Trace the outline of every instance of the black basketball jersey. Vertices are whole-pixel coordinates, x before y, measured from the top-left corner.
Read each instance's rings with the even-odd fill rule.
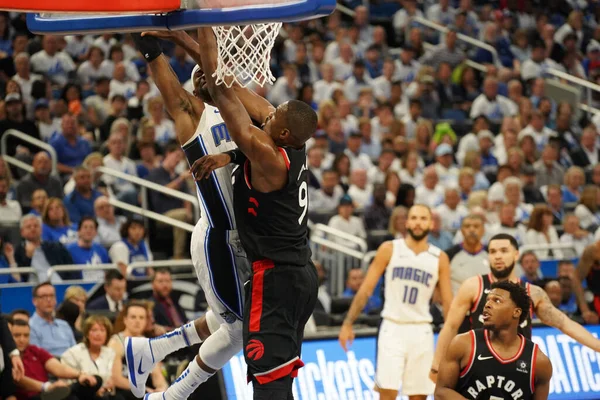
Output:
[[[536,344],[520,335],[521,345],[516,355],[509,359],[503,359],[495,352],[491,344],[488,330],[482,329],[469,331],[471,338],[471,350],[468,364],[460,373],[457,384],[456,391],[466,398],[474,400],[492,399],[497,400],[525,400],[532,399],[535,387],[535,366],[538,348]]]
[[[268,193],[262,193],[253,189],[251,185],[251,163],[247,159],[234,173],[234,210],[240,237],[243,246],[251,262],[264,259],[272,260],[275,264],[304,266],[308,264],[311,256],[311,252],[308,243],[307,221],[308,217],[308,170],[306,166],[306,151],[304,146],[303,149],[279,148],[286,162],[288,170],[288,182],[282,189]]]
[[[468,326],[472,329],[479,329],[483,328],[483,321],[482,317],[487,295],[493,282],[491,274],[479,275],[479,292],[477,300],[473,305],[468,316],[467,317],[469,321]],[[532,307],[529,311],[527,318],[519,327],[519,333],[523,335],[526,339],[531,339],[532,335],[532,324],[531,319],[533,311]],[[531,294],[531,288],[529,283],[519,280],[519,284],[524,287],[529,295]]]
[[[600,261],[595,259],[586,278],[588,289],[595,295],[600,295]]]

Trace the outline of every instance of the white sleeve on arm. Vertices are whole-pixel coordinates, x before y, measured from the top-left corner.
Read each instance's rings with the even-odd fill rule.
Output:
[[[113,263],[120,263],[129,264],[129,250],[125,244],[121,241],[120,241],[113,244],[109,250],[109,255]]]

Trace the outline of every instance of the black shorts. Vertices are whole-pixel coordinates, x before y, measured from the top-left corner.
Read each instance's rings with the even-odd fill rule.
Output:
[[[289,375],[295,378],[298,369],[304,365],[300,358],[304,328],[314,309],[318,293],[318,280],[316,270],[312,262],[303,267],[283,265],[275,265],[271,260],[263,260],[252,263],[252,277],[245,289],[244,325],[243,332],[244,354],[248,369],[248,377],[261,385]]]

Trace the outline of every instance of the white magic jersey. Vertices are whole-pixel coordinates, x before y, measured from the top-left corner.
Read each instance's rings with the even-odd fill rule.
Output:
[[[231,164],[225,167],[215,170],[209,178],[196,183],[198,196],[202,207],[202,214],[201,219],[206,219],[210,227],[229,230],[236,230],[233,208],[232,169],[235,167]],[[205,103],[205,108],[194,136],[185,143],[182,147],[191,166],[195,161],[205,155],[217,154],[237,148],[236,144],[232,141],[226,126],[220,114],[218,109]]]
[[[416,255],[406,244],[404,239],[395,239],[393,243],[393,252],[389,263],[385,271],[384,306],[381,314],[383,318],[399,323],[429,323],[433,321],[430,312],[430,301],[437,283],[438,279],[440,249],[430,244],[428,250]]]

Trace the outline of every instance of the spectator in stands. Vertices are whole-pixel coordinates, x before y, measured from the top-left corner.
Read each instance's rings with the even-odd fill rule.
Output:
[[[352,215],[355,209],[355,206],[352,198],[346,194],[341,197],[337,209],[338,213],[329,220],[328,226],[339,230],[351,235],[357,236],[364,239],[367,236],[362,221],[359,217]]]
[[[394,239],[398,239],[406,237],[407,232],[406,227],[406,223],[408,215],[408,208],[404,206],[398,206],[393,209],[389,222],[388,230]]]
[[[398,175],[395,171],[389,170],[385,177],[384,185],[386,189],[386,198],[385,202],[388,207],[393,207],[396,205],[398,198],[397,200],[401,186],[402,186],[401,181]],[[414,187],[413,189],[413,198],[414,196]]]
[[[101,385],[101,381],[96,376],[83,373],[58,361],[52,353],[40,346],[36,345],[34,327],[30,327],[23,320],[17,320],[12,323],[11,331],[17,347],[21,354],[25,368],[25,376],[16,383],[19,388],[17,395],[18,400],[36,398],[41,395],[41,398],[64,398],[71,394],[77,398],[92,398]],[[49,380],[49,374],[60,379],[52,383]],[[69,382],[74,379],[74,383]]]
[[[352,131],[349,136],[346,144],[347,146],[343,153],[348,156],[350,160],[351,170],[360,169],[368,171],[373,165],[373,164],[369,156],[361,151],[362,139],[362,133],[358,131]]]
[[[13,246],[10,242],[6,242],[5,239],[0,236],[0,269],[7,268],[18,268],[15,258],[15,251]],[[0,276],[0,284],[19,282],[20,280],[19,274],[4,274]]]
[[[562,198],[562,191],[560,185],[547,185],[546,201],[553,215],[553,225],[558,225],[562,224],[565,214]]]
[[[423,175],[419,167],[419,154],[415,151],[410,151],[403,156],[402,168],[398,174],[402,183],[410,184],[416,187],[422,180]]]
[[[72,258],[66,249],[60,242],[52,241],[42,241],[42,221],[40,217],[31,214],[27,214],[21,218],[20,225],[20,232],[23,239],[15,251],[15,259],[19,267],[31,267],[37,270],[37,278],[34,276],[31,280],[33,282],[46,280],[48,270],[51,266],[60,265],[68,265],[73,264]],[[62,278],[66,279],[72,277],[73,273],[62,272],[57,274],[53,274],[51,278],[51,282],[60,282]],[[20,280],[24,282],[30,280],[28,275],[22,275]]]
[[[444,249],[448,255],[450,261],[452,290],[455,296],[464,281],[473,276],[491,273],[488,258],[488,254],[483,244],[483,240],[485,233],[484,218],[477,214],[469,214],[463,219],[460,227],[460,231],[463,239],[461,243],[449,248]]]
[[[70,219],[69,214],[62,200],[55,198],[50,198],[47,203],[42,213],[43,226],[42,229],[42,240],[47,241],[56,241],[65,244],[71,243],[77,240],[76,228]]]
[[[116,269],[106,271],[104,282],[104,288],[105,294],[90,301],[87,305],[87,310],[104,310],[112,312],[119,312],[123,309],[127,293],[126,290],[127,283],[124,276]]]
[[[4,175],[5,176],[0,175],[0,225],[16,225],[19,221],[22,215],[21,205],[17,201],[8,199],[9,190],[10,182],[8,176]]]
[[[535,169],[529,165],[524,165],[520,170],[520,177],[522,184],[522,190],[524,198],[524,202],[529,204],[544,203],[545,201],[544,197],[540,190],[537,188],[536,181],[536,176]]]
[[[465,52],[457,46],[456,42],[457,40],[457,31],[455,27],[450,27],[446,33],[444,42],[440,44],[434,49],[428,52],[421,60],[422,63],[437,68],[442,62],[447,63],[454,69],[465,60],[466,56]]]
[[[277,105],[285,103],[287,101],[295,99],[298,97],[298,91],[300,87],[300,81],[298,77],[297,67],[293,64],[286,64],[283,69],[283,75],[276,80],[269,92],[267,97],[272,104]]]
[[[422,105],[420,100],[416,99],[411,99],[409,103],[409,112],[400,120],[404,125],[406,136],[406,138],[410,140],[415,138],[417,133],[417,125],[422,119],[421,115],[422,113]]]
[[[457,188],[453,187],[445,188],[444,203],[435,208],[441,218],[442,224],[442,229],[449,231],[455,231],[460,228],[462,219],[468,214],[468,210],[464,205],[460,204],[460,194]]]
[[[361,90],[366,88],[370,88],[372,80],[366,71],[366,65],[362,60],[358,60],[354,62],[352,70],[352,75],[344,81],[344,94],[348,100],[354,103],[358,102],[358,97]]]
[[[25,117],[24,106],[22,100],[21,95],[17,93],[8,93],[4,99],[4,110],[3,117],[0,115],[0,138],[7,130],[14,129],[24,133],[34,139],[40,139],[38,130],[34,122]],[[38,150],[38,147],[22,140],[14,137],[7,142],[6,154],[10,156],[19,155],[26,158],[33,152]]]
[[[73,333],[76,342],[80,342],[83,338],[83,334],[81,332],[87,298],[87,294],[81,286],[75,285],[71,285],[66,290],[64,296],[64,300],[58,307],[55,314],[56,318],[63,320],[68,323]]]
[[[578,279],[576,276],[576,271],[572,262],[567,260],[563,260],[558,263],[558,278],[561,288],[561,293],[562,297],[559,309],[564,312],[570,315],[578,313],[579,310],[576,296],[573,290],[573,280]]]
[[[429,243],[445,251],[452,246],[452,234],[442,228],[442,220],[440,214],[436,211],[432,211],[432,227],[429,233],[428,239],[428,243]]]
[[[148,322],[148,310],[145,302],[142,302],[133,300],[127,304],[121,312],[115,324],[115,331],[117,331],[110,339],[108,345],[115,353],[112,372],[112,378],[117,394],[128,400],[134,400],[135,398],[130,391],[130,384],[128,378],[129,371],[125,361],[125,349],[124,342],[126,337],[142,337]],[[162,391],[166,390],[168,386],[162,374],[162,363],[159,362],[152,370],[147,386],[155,389],[155,391]],[[119,331],[118,325],[124,326],[123,330]]]
[[[452,146],[446,143],[442,143],[435,149],[436,162],[434,165],[441,186],[445,187],[456,186],[458,179],[458,168],[453,163],[453,151]]]
[[[71,73],[77,69],[69,55],[60,50],[58,39],[55,35],[45,35],[42,40],[42,50],[32,55],[30,60],[33,71],[44,75],[52,80],[56,84],[62,86],[66,84]]]
[[[30,58],[28,53],[24,52],[14,55],[14,62],[16,74],[11,78],[18,83],[21,89],[25,105],[30,106],[32,102],[31,91],[32,85],[34,81],[41,79],[40,75],[31,72]]]
[[[460,169],[458,177],[458,188],[461,202],[466,202],[473,191],[473,188],[475,184],[475,175],[473,170],[469,167],[465,167]]]
[[[108,98],[110,103],[110,109],[103,121],[103,123],[100,129],[100,140],[103,142],[108,141],[110,135],[113,131],[113,126],[117,121],[122,119],[125,115],[127,110],[127,101],[123,95],[116,93],[110,93]],[[124,119],[126,121],[128,119]]]
[[[176,328],[187,322],[187,318],[185,312],[177,302],[178,299],[174,298],[172,292],[172,278],[170,270],[165,268],[156,268],[151,279],[153,292],[151,300],[155,303],[153,310],[154,319],[156,323],[167,328],[168,331]]]
[[[583,168],[600,163],[600,146],[597,139],[598,135],[596,129],[592,126],[588,126],[583,130],[580,141],[580,147],[578,147],[571,152],[571,158],[574,164]]]
[[[125,143],[120,133],[114,132],[109,136],[108,144],[109,154],[104,157],[104,166],[129,175],[137,176],[137,169],[135,163],[130,159],[124,156],[125,148]],[[124,201],[130,204],[138,204],[137,193],[134,185],[130,182],[123,179],[113,177],[109,175],[105,175],[104,180],[115,192],[119,200]]]
[[[159,167],[160,165],[159,159],[156,152],[156,143],[152,141],[140,140],[136,144],[140,157],[140,161],[137,162],[137,173],[138,177],[146,179],[151,170]],[[143,129],[154,129],[154,127],[147,124]]]
[[[593,230],[600,225],[600,190],[598,186],[594,185],[586,185],[581,194],[579,203],[575,208],[574,212],[580,221],[580,226],[584,229]]]
[[[355,296],[360,286],[364,280],[364,271],[360,268],[353,268],[348,271],[346,281],[346,286],[344,292],[342,293],[342,297],[351,298]],[[374,313],[380,311],[382,305],[382,301],[381,297],[376,294],[372,294],[369,298],[362,312],[366,314]]]
[[[443,203],[444,196],[443,187],[438,184],[438,175],[436,170],[436,166],[431,165],[424,170],[422,183],[416,187],[415,194],[415,204],[424,204],[432,208],[434,208]]]
[[[545,77],[547,69],[556,67],[556,63],[552,60],[548,58],[546,53],[547,49],[546,44],[540,40],[536,40],[531,47],[531,54],[530,58],[523,62],[521,66],[521,78],[527,83],[533,79]]]
[[[577,166],[569,167],[564,176],[564,184],[561,189],[562,189],[562,199],[564,203],[577,203],[579,199],[583,186],[585,183],[585,174],[583,169]]]
[[[24,309],[14,309],[9,315],[9,324],[13,324],[13,321],[20,320],[25,321],[29,326],[30,315],[29,311],[28,311]]]
[[[101,78],[106,78],[112,75],[106,73],[102,70],[101,65],[105,57],[103,50],[98,47],[93,46],[89,48],[87,55],[87,60],[80,64],[77,70],[77,76],[82,84],[86,86],[90,86]]]
[[[92,175],[89,169],[82,166],[73,168],[73,177],[75,184],[74,190],[65,197],[64,202],[71,220],[75,224],[79,222],[83,217],[87,216],[94,217],[94,203],[96,199],[102,196],[102,193],[92,188]]]
[[[534,164],[534,167],[536,171],[536,181],[538,186],[540,187],[552,184],[562,184],[564,179],[564,169],[557,163],[558,155],[558,149],[553,145],[549,144],[544,147],[541,158],[541,159]]]
[[[391,209],[385,205],[386,195],[386,188],[383,183],[378,183],[373,186],[373,202],[364,210],[364,214],[363,216],[365,229],[368,231],[375,230],[386,230],[388,226],[391,215]]]
[[[116,242],[110,247],[109,254],[111,260],[118,265],[121,273],[126,276],[127,266],[135,262],[147,262],[153,260],[152,253],[145,240],[146,234],[146,228],[141,220],[130,218],[121,227],[120,232],[122,240]],[[142,276],[146,275],[146,269],[139,268],[132,271],[133,276]]]
[[[115,388],[112,379],[112,372],[115,356],[114,350],[107,346],[109,340],[112,332],[112,325],[109,319],[104,316],[94,315],[86,319],[83,325],[83,343],[80,343],[68,349],[63,355],[61,359],[62,363],[82,373],[90,375],[94,374],[100,377],[101,386],[95,394],[95,398],[113,398]]]
[[[46,152],[39,152],[34,156],[32,165],[33,171],[22,178],[17,186],[16,195],[16,199],[22,207],[27,209],[31,207],[31,202],[32,194],[38,189],[43,189],[51,197],[63,198],[62,185],[60,179],[51,175],[51,162],[50,158]]]
[[[511,204],[515,207],[515,220],[520,221],[528,221],[533,210],[533,205],[524,203],[522,201],[522,197],[521,182],[519,178],[513,177],[508,177],[503,181],[504,191],[505,197],[507,202]]]
[[[176,139],[175,128],[173,121],[168,118],[165,113],[163,100],[161,96],[157,96],[149,99],[147,103],[148,111],[150,115],[150,122],[154,125],[155,135],[154,140],[161,146],[165,146],[170,142]]]
[[[111,76],[112,78],[109,84],[110,92],[109,96],[120,95],[127,99],[134,97],[137,87],[136,83],[130,79],[130,78],[127,74],[127,68],[124,62],[117,62],[114,66],[113,72]]]
[[[507,233],[514,237],[520,245],[524,245],[526,242],[526,229],[515,216],[516,212],[516,209],[514,205],[510,203],[504,203],[499,210],[499,222],[490,226],[489,238],[499,233]]]
[[[580,227],[579,218],[573,214],[568,214],[564,217],[563,224],[564,233],[560,236],[560,242],[563,244],[567,244],[572,245],[575,249],[577,257],[581,257],[585,248],[595,242],[592,233]]]
[[[519,262],[522,270],[523,274],[520,279],[526,282],[534,284],[544,278],[539,268],[540,264],[539,260],[534,251],[527,251],[522,254]]]
[[[322,169],[323,159],[323,152],[321,148],[314,146],[307,149],[307,157],[308,179],[308,183],[310,190],[318,190],[320,187],[322,179],[323,167]]]
[[[470,117],[474,118],[480,115],[484,115],[491,120],[500,120],[506,116],[514,116],[517,112],[516,105],[510,100],[504,96],[498,94],[498,80],[493,77],[489,77],[484,80],[483,87],[483,93],[478,96],[473,102],[470,111]]]
[[[35,307],[35,312],[30,320],[31,332],[31,343],[44,349],[56,357],[61,357],[64,351],[76,343],[71,329],[67,322],[61,319],[55,318],[54,314],[57,303],[55,288],[49,282],[43,282],[34,287],[33,292],[33,303]]]
[[[107,197],[103,196],[97,199],[94,203],[94,208],[98,224],[98,233],[97,237],[100,244],[106,248],[108,248],[121,239],[120,231],[123,224],[126,220],[126,218],[122,216],[116,216],[114,208],[110,203]]]
[[[362,210],[371,203],[371,199],[373,188],[372,184],[368,183],[367,175],[367,171],[364,169],[354,169],[351,173],[350,180],[350,184],[347,194],[352,198],[355,205],[357,209]]]
[[[550,300],[553,306],[559,309],[562,301],[562,289],[560,284],[558,280],[552,279],[548,279],[543,282],[543,288]]]
[[[98,223],[92,216],[85,216],[79,221],[78,228],[78,240],[66,246],[73,259],[74,263],[87,266],[91,266],[110,263],[110,259],[105,248],[95,241],[97,234]],[[89,281],[99,281],[103,279],[104,271],[86,271],[85,266],[82,270],[82,278]]]
[[[321,188],[312,192],[312,195],[310,199],[311,209],[320,211],[329,212],[334,211],[344,193],[343,189],[339,184],[339,175],[337,171],[333,170],[323,171],[322,177]]]
[[[72,174],[75,167],[81,165],[86,157],[91,151],[90,143],[85,139],[79,136],[77,119],[72,114],[66,114],[62,116],[61,127],[62,133],[53,137],[50,142],[57,154],[57,170],[62,175],[68,175]]]
[[[544,204],[540,205],[536,205],[532,213],[528,223],[528,228],[525,242],[529,245],[538,245],[547,246],[547,249],[537,250],[536,254],[540,259],[555,258],[559,259],[563,258],[563,253],[559,250],[552,249],[552,246],[559,244],[559,238],[555,228],[552,225],[553,215],[548,206]]]

